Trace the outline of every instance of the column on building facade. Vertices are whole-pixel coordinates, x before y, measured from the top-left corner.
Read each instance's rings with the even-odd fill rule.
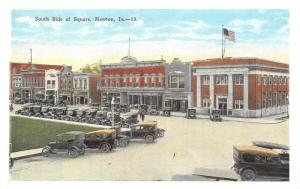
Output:
[[[228,110],[232,110],[233,108],[233,81],[232,76],[233,78],[232,74],[228,74],[228,93],[227,104],[227,108]]]
[[[196,106],[200,108],[201,106],[201,100],[202,102],[201,95],[201,77],[199,74],[197,77],[197,85],[196,89],[197,99],[196,97],[197,101],[197,105]]]
[[[210,78],[210,109],[213,109],[214,107],[214,75],[210,74],[209,76]]]
[[[248,110],[248,74],[245,74],[243,75],[244,79],[243,92],[243,96],[244,110]]]

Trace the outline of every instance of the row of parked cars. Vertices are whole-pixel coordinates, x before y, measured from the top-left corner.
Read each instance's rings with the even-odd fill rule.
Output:
[[[15,114],[23,115],[33,117],[37,117],[50,119],[54,119],[68,121],[87,123],[92,124],[112,126],[112,116],[116,124],[121,124],[128,127],[130,124],[134,124],[138,123],[138,113],[134,113],[126,112],[121,118],[120,113],[121,112],[115,111],[113,117],[112,112],[109,112],[109,109],[105,107],[97,108],[99,107],[87,107],[63,106],[44,106],[33,104],[24,104],[21,109],[16,111]]]
[[[79,156],[85,154],[86,148],[97,149],[101,152],[108,152],[112,151],[115,147],[126,147],[129,143],[131,139],[141,139],[148,143],[153,143],[157,139],[164,136],[165,130],[163,129],[157,128],[157,121],[149,121],[141,123],[132,125],[132,127],[127,129],[123,129],[119,127],[108,129],[92,131],[87,133],[79,131],[72,131],[60,134],[56,136],[56,140],[50,143],[42,149],[42,155],[46,157],[52,154],[56,154],[60,152],[66,152],[70,157],[74,158]]]

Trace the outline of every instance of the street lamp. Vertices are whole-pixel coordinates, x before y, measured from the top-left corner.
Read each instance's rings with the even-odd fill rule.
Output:
[[[111,104],[112,108],[112,127],[114,127],[114,110],[115,100],[113,96],[112,98]]]

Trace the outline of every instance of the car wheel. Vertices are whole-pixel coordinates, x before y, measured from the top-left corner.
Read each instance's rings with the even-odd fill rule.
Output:
[[[47,146],[42,149],[42,154],[44,157],[48,157],[50,155],[51,149],[49,146]]]
[[[256,174],[254,170],[252,169],[246,168],[248,169],[243,170],[241,174],[241,177],[242,181],[254,181],[256,177]]]
[[[147,143],[151,143],[154,142],[154,138],[152,134],[151,136],[150,134],[146,136],[145,139]]]
[[[100,146],[100,151],[104,153],[106,153],[110,151],[111,149],[110,145],[107,143],[105,143]]]
[[[76,158],[79,154],[79,152],[74,148],[73,148],[69,150],[69,156],[72,158]]]

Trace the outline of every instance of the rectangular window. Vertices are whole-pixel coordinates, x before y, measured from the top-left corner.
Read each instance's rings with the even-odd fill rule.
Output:
[[[243,100],[235,100],[235,109],[243,109]]]
[[[228,83],[228,79],[227,75],[217,75],[216,78],[216,84],[219,85],[227,85]]]
[[[207,108],[211,107],[210,106],[210,99],[206,98],[203,98],[202,101],[202,107]]]
[[[50,83],[52,82],[49,80],[47,80],[47,88],[51,88]]]
[[[273,77],[274,76],[269,76],[269,83],[267,84],[272,85]]]
[[[263,84],[266,85],[267,85],[267,76],[264,76],[263,79]]]
[[[234,75],[234,79],[235,85],[243,85],[244,84],[244,80],[243,75]]]
[[[84,80],[84,88],[86,91],[87,87],[87,80]]]
[[[257,81],[257,85],[261,85],[261,76],[259,75],[256,76]]]
[[[185,87],[184,82],[185,84],[184,77],[183,76],[179,76],[179,88],[184,88]]]
[[[201,76],[202,84],[203,85],[209,85],[210,83],[210,81],[209,76]]]
[[[169,82],[170,80],[169,87],[170,88],[184,88],[185,84],[184,86],[184,76],[169,76]]]

